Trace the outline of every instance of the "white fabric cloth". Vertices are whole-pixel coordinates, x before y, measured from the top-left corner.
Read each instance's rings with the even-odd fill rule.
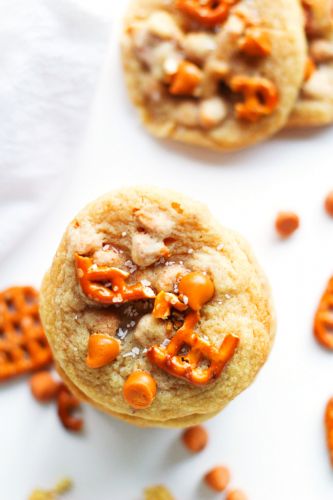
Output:
[[[0,214],[0,259],[12,248],[55,198],[59,194],[66,170],[71,168],[87,124],[96,86],[107,48],[108,22],[85,10],[72,0],[1,0],[0,5]]]

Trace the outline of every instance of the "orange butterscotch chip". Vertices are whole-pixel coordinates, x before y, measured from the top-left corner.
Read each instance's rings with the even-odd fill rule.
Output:
[[[189,96],[193,95],[194,92],[202,80],[202,72],[196,65],[192,63],[187,61],[180,62],[180,64],[176,73],[172,78],[171,84],[169,88],[169,92],[173,95],[178,96],[188,95]]]
[[[326,407],[325,416],[325,424],[327,441],[327,445],[330,459],[332,467],[333,467],[333,398],[331,398],[328,402]]]
[[[126,401],[132,408],[137,409],[144,409],[150,407],[156,395],[157,389],[156,381],[148,371],[139,370],[132,373],[127,379],[124,385],[123,392],[123,396]]]
[[[161,291],[156,297],[154,304],[154,308],[152,313],[155,318],[160,319],[166,319],[170,316],[172,307],[179,311],[184,311],[189,307],[179,300],[179,299],[175,294],[167,292]]]
[[[328,349],[333,350],[333,277],[331,277],[328,283],[325,291],[322,296],[315,315],[314,324],[314,335],[317,341],[324,347]]]
[[[230,334],[225,337],[219,349],[215,348],[208,339],[204,338],[196,333],[194,329],[200,318],[199,312],[191,311],[186,317],[183,325],[176,333],[167,346],[162,345],[151,347],[147,354],[149,360],[163,370],[176,377],[182,378],[195,385],[204,385],[215,380],[219,377],[223,370],[234,354],[239,342],[239,338]],[[207,361],[209,366],[201,366],[203,361]],[[187,353],[182,352],[183,347],[188,347]]]
[[[49,371],[42,371],[33,375],[30,380],[30,385],[31,391],[33,395],[36,400],[42,403],[46,403],[51,401],[55,399],[61,387],[61,382],[55,380]]]
[[[240,50],[244,53],[251,56],[258,57],[264,57],[270,54],[272,49],[271,42],[270,38],[268,34],[264,29],[259,26],[249,26],[246,30],[244,35],[239,41],[238,45]]]
[[[214,468],[205,475],[205,481],[208,486],[215,491],[219,492],[224,491],[227,487],[230,481],[230,472],[228,468],[223,466],[219,466]]]
[[[279,101],[278,92],[274,83],[267,79],[262,77],[251,77],[243,75],[233,76],[230,82],[230,87],[233,92],[241,94],[243,97],[243,102],[237,103],[235,107],[236,116],[240,119],[252,122],[256,122],[261,118],[269,115],[273,113],[277,106]]]
[[[115,360],[118,355],[120,351],[120,345],[119,341],[115,338],[105,334],[94,333],[89,337],[88,348],[88,352],[87,356],[86,361],[87,366],[91,368],[100,368],[106,365],[111,363]]]
[[[197,453],[203,450],[206,446],[208,442],[208,434],[205,428],[200,425],[196,425],[198,426],[191,427],[187,429],[183,432],[182,439],[184,444],[188,450],[194,453]]]
[[[98,267],[90,257],[86,257],[76,254],[75,259],[77,274],[82,291],[89,299],[105,304],[113,304],[122,303],[150,298],[154,298],[155,294],[151,288],[140,283],[129,285],[126,282],[130,275],[127,271],[112,267]],[[105,284],[110,283],[111,287]]]
[[[248,500],[248,498],[246,494],[243,491],[239,490],[231,490],[227,492],[226,496],[226,500]]]
[[[214,284],[211,279],[207,275],[200,272],[193,272],[184,276],[181,280],[179,284],[179,293],[182,295],[187,297],[189,306],[195,311],[199,311],[205,303],[209,302],[212,298],[214,296],[215,290]]]
[[[176,5],[179,10],[196,21],[208,27],[212,27],[225,21],[228,16],[230,8],[240,0],[204,0],[206,1],[198,0],[177,0]]]
[[[51,363],[52,359],[52,354],[46,338],[41,324],[39,315],[38,292],[31,287],[13,287],[0,292],[0,381],[6,380],[44,367]]]
[[[286,238],[290,236],[299,228],[300,222],[299,218],[297,214],[293,212],[280,212],[277,216],[275,222],[275,228],[278,233],[282,238]]]

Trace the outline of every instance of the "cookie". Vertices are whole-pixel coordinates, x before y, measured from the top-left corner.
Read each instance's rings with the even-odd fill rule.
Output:
[[[302,14],[299,3],[295,0],[263,1],[225,0],[201,2],[197,0],[135,0],[131,5],[126,19],[122,44],[123,62],[129,95],[140,113],[142,121],[153,135],[218,150],[234,150],[254,144],[270,136],[285,125],[298,94],[303,79],[306,51]]]
[[[303,3],[305,15],[305,28],[308,44],[308,64],[304,82],[298,99],[289,120],[289,126],[298,127],[320,126],[329,124],[333,122],[333,35],[332,0],[305,0]]]
[[[87,206],[68,227],[49,271],[44,278],[41,294],[41,315],[46,334],[52,348],[59,373],[75,395],[94,406],[122,420],[142,426],[184,427],[198,423],[215,415],[252,382],[269,355],[275,331],[274,317],[268,284],[248,246],[240,236],[220,226],[204,206],[174,192],[149,188],[130,188],[108,194]]]

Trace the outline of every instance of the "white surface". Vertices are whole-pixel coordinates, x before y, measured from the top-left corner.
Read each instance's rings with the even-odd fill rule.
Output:
[[[155,141],[140,127],[124,92],[118,54],[117,29],[112,32],[111,55],[99,90],[94,119],[78,167],[74,165],[61,197],[48,215],[1,265],[0,286],[33,283],[37,285],[50,262],[65,226],[81,206],[106,190],[129,184],[145,183],[171,187],[207,203],[223,224],[238,230],[250,240],[271,281],[275,299],[279,324],[276,342],[271,358],[252,387],[231,404],[223,413],[207,424],[211,443],[201,455],[190,456],[184,451],[178,439],[179,431],[140,430],[118,422],[86,407],[84,411],[86,427],[84,437],[66,433],[60,426],[54,407],[41,407],[32,400],[26,382],[22,380],[0,387],[0,436],[0,498],[6,500],[23,500],[35,485],[51,485],[64,475],[72,476],[76,484],[68,500],[136,500],[145,485],[162,482],[170,486],[179,500],[207,500],[224,497],[212,495],[199,485],[202,475],[210,466],[220,463],[230,466],[233,476],[232,485],[243,488],[252,500],[332,500],[333,476],[328,463],[322,421],[325,403],[332,394],[332,354],[321,350],[313,340],[311,330],[314,310],[332,269],[333,222],[322,212],[323,197],[333,186],[332,153],[333,129],[327,129],[311,133],[295,134],[287,133],[251,150],[224,156]],[[302,217],[302,228],[290,241],[279,242],[274,235],[273,222],[276,212],[281,209],[295,209]],[[124,2],[112,2],[114,27],[118,29]]]

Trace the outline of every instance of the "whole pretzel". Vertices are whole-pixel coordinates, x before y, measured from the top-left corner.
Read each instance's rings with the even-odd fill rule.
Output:
[[[90,257],[86,257],[75,254],[75,260],[77,273],[81,288],[86,296],[95,301],[105,304],[109,304],[124,303],[130,301],[155,298],[155,295],[152,289],[139,283],[127,286],[126,281],[130,275],[129,273],[120,269],[113,267],[98,267]],[[111,287],[105,285],[110,282]]]
[[[82,430],[83,424],[83,420],[79,418],[74,417],[71,413],[75,410],[80,407],[80,402],[75,396],[71,394],[67,387],[64,384],[59,391],[57,401],[58,415],[62,423],[65,428],[71,431],[77,432]]]
[[[241,75],[232,77],[230,84],[231,89],[233,92],[242,94],[244,98],[244,102],[238,103],[235,108],[237,117],[244,120],[252,122],[258,121],[261,117],[269,115],[274,111],[278,104],[278,92],[276,86],[268,79],[261,77],[251,77]]]
[[[240,0],[205,0],[207,1],[199,0],[176,0],[176,6],[180,11],[202,24],[208,27],[212,27],[225,21],[228,16],[230,8]]]
[[[333,398],[331,398],[327,404],[325,414],[325,425],[326,429],[327,445],[329,453],[329,455],[332,467],[333,467]]]
[[[147,354],[149,360],[163,370],[176,377],[182,378],[196,385],[204,385],[215,380],[222,372],[225,366],[234,354],[238,344],[239,338],[233,335],[227,335],[223,341],[219,349],[217,349],[207,340],[199,336],[194,329],[200,318],[200,313],[192,311],[186,317],[183,325],[177,332],[166,347],[162,346],[154,346],[150,348]],[[205,368],[199,366],[202,360],[209,360],[209,366]],[[185,346],[191,347],[187,353],[182,354],[181,349]]]
[[[323,346],[328,349],[333,350],[333,276],[329,281],[326,289],[321,299],[315,315],[314,324],[314,334],[317,341]]]

